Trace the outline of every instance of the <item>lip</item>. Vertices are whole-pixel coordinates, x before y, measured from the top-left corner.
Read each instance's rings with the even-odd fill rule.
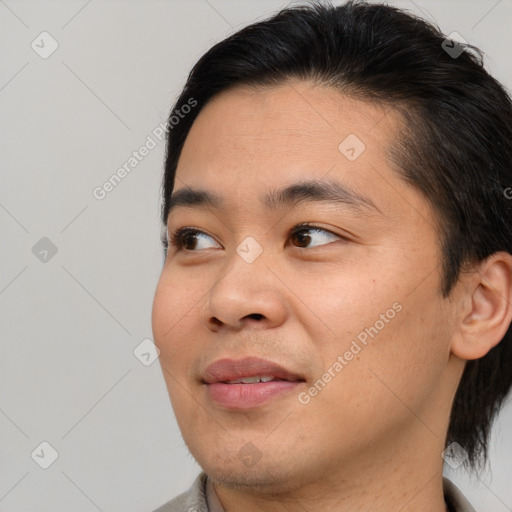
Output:
[[[206,386],[209,398],[218,405],[227,409],[249,409],[262,405],[279,396],[289,393],[305,382],[304,376],[289,370],[278,364],[271,361],[255,357],[248,357],[241,359],[231,359],[227,358],[218,360],[207,367],[203,375],[203,382]],[[229,384],[228,381],[255,376],[272,376],[278,380],[248,384]]]
[[[204,382],[208,384],[220,382],[225,382],[237,379],[265,375],[270,375],[288,381],[294,381],[305,380],[302,376],[286,369],[280,365],[271,361],[255,357],[247,357],[242,359],[232,359],[226,358],[218,360],[208,366],[203,375]]]

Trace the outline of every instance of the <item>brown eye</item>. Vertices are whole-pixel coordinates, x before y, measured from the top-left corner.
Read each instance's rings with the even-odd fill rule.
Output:
[[[203,249],[214,248],[219,247],[219,244],[209,235],[201,231],[191,228],[180,228],[172,235],[170,244],[174,246],[179,250],[184,250],[195,251]]]
[[[302,248],[313,247],[323,245],[342,239],[343,238],[324,229],[317,227],[303,226],[295,229],[290,235],[290,239],[295,246]]]
[[[295,245],[299,247],[307,247],[311,240],[311,236],[306,232],[310,230],[308,229],[307,229],[303,228],[303,229],[296,231],[292,234],[291,238],[294,244]]]

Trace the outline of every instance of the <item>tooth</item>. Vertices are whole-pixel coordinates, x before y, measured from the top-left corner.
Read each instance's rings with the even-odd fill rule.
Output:
[[[257,376],[253,377],[251,377],[236,379],[228,381],[227,382],[227,383],[232,384],[237,384],[242,383],[246,384],[259,383],[261,379]]]
[[[232,384],[237,384],[241,383],[248,384],[252,384],[262,382],[268,382],[274,380],[274,376],[253,376],[255,377],[250,377],[231,380],[226,382]]]
[[[255,376],[253,377],[249,377],[241,379],[241,382],[245,384],[259,383],[260,382],[260,378],[259,376]]]

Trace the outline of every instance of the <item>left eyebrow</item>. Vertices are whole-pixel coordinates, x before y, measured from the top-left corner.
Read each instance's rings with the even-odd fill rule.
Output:
[[[275,209],[279,207],[295,205],[302,203],[315,202],[331,203],[339,205],[340,203],[359,210],[364,209],[373,210],[382,214],[380,210],[371,199],[360,194],[346,186],[334,180],[307,180],[305,181],[293,184],[279,190],[270,192],[262,199],[268,208]]]

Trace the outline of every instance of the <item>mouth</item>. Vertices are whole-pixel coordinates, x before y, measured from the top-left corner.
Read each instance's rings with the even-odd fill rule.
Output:
[[[206,386],[208,398],[222,408],[243,410],[257,407],[291,392],[306,381],[302,375],[270,361],[254,357],[236,360],[230,359],[221,359],[208,366],[204,372],[202,382]]]
[[[261,382],[266,383],[264,382],[279,381],[285,381],[288,379],[281,379],[271,375],[267,375],[265,376],[259,376],[247,377],[231,380],[223,382],[229,384],[253,384]]]

